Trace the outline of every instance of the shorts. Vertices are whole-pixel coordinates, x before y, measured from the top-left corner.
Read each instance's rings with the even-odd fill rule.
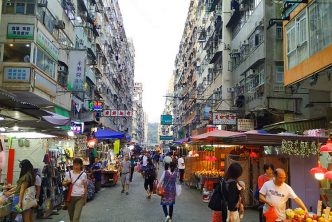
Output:
[[[127,185],[129,184],[129,180],[130,174],[128,173],[122,173],[121,176],[121,183]]]
[[[145,172],[147,167],[148,166],[141,166],[141,172]]]

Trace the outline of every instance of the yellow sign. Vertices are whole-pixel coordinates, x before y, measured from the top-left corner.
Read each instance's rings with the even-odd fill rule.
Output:
[[[115,155],[119,154],[120,148],[120,140],[115,140],[114,145],[114,153]]]

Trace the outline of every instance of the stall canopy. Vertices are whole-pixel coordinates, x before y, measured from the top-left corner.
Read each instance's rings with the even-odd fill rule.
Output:
[[[299,135],[286,133],[278,134],[270,134],[263,131],[247,131],[247,132],[236,135],[231,136],[229,141],[231,144],[238,145],[271,145],[281,145],[283,140],[290,141],[301,141],[306,142],[312,141],[323,142],[323,143],[327,141],[327,137],[316,137]]]
[[[179,140],[172,142],[175,144],[181,144],[189,142],[189,138],[183,138]]]
[[[110,130],[111,129],[100,129],[102,130],[98,130],[95,134],[95,138],[100,139],[121,139],[125,137],[126,136],[122,133]]]
[[[228,138],[232,136],[240,135],[242,133],[237,132],[222,130],[216,130],[209,132],[192,137],[191,136],[191,140],[199,142],[221,142],[223,139]]]

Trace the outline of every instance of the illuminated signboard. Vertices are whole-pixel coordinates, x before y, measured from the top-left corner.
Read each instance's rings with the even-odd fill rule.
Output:
[[[104,106],[104,102],[100,101],[91,101],[89,104],[89,110],[92,111],[102,111]]]
[[[73,122],[75,121],[71,122],[71,131],[72,131],[77,134],[83,134],[84,130],[84,122]]]

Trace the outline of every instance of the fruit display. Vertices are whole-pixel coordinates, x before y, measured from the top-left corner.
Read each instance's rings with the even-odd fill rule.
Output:
[[[196,171],[195,174],[197,176],[203,176],[216,177],[220,177],[224,176],[224,171],[216,170],[204,170],[200,171]]]
[[[286,217],[288,222],[332,222],[332,212],[330,212],[327,220],[325,220],[325,214],[323,214],[320,216],[319,216],[315,214],[306,214],[304,210],[300,208],[297,208],[293,210],[291,209],[287,209],[286,212]]]

